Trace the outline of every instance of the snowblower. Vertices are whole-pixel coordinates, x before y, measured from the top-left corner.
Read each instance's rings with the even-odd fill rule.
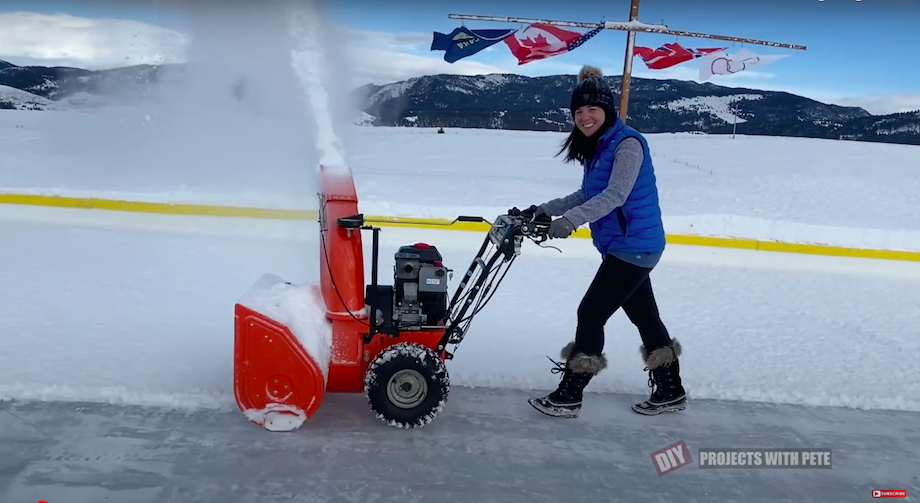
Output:
[[[250,421],[270,431],[293,431],[318,410],[325,393],[364,393],[375,416],[389,426],[409,428],[427,425],[442,411],[449,393],[449,379],[445,364],[465,336],[475,315],[485,306],[520,251],[524,237],[540,245],[548,239],[549,217],[538,218],[514,208],[494,220],[477,254],[450,299],[448,285],[453,271],[445,266],[438,248],[423,242],[401,246],[394,255],[393,285],[378,284],[379,227],[359,213],[353,177],[348,167],[320,166],[318,170],[320,285],[294,285],[272,275],[264,275],[235,306],[234,390],[237,404]],[[371,282],[365,286],[362,231],[372,232]],[[481,217],[460,217],[453,222],[488,222]]]

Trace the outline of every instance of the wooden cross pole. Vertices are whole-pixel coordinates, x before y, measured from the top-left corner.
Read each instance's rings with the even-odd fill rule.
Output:
[[[722,35],[710,34],[669,29],[666,25],[656,25],[643,23],[638,20],[639,6],[640,0],[631,0],[629,22],[618,22],[606,21],[602,23],[596,23],[550,20],[513,17],[505,17],[453,14],[449,14],[449,19],[460,19],[511,23],[542,24],[566,27],[591,28],[599,28],[624,31],[628,31],[624,62],[623,77],[621,85],[620,105],[618,111],[619,118],[625,123],[629,101],[629,90],[636,33],[640,32],[673,35],[682,37],[703,38],[799,50],[806,50],[805,46],[801,45]]]

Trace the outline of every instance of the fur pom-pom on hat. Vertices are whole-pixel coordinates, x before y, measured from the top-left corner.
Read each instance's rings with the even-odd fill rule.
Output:
[[[578,75],[578,79],[577,81],[579,84],[588,79],[596,79],[603,78],[603,74],[601,70],[594,66],[588,65],[584,65],[580,71]]]
[[[589,105],[595,105],[604,107],[608,115],[615,115],[614,95],[604,78],[603,73],[598,67],[590,65],[584,65],[579,72],[577,79],[577,83],[572,93],[570,108],[572,114],[574,115],[576,109],[582,106]]]

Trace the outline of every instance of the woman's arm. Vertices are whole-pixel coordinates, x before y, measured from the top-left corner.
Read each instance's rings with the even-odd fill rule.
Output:
[[[604,217],[625,203],[634,185],[644,158],[643,146],[637,138],[629,137],[620,142],[615,151],[613,159],[613,167],[607,187],[597,195],[565,211],[562,216],[571,222],[573,226],[577,227],[586,223],[592,223]]]
[[[580,187],[580,189],[568,195],[548,201],[540,205],[540,206],[549,217],[561,215],[575,207],[584,203],[583,191]]]

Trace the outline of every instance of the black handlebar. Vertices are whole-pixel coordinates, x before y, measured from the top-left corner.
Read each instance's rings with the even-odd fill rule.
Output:
[[[487,220],[482,217],[472,216],[458,216],[455,221],[462,222],[487,222]]]

